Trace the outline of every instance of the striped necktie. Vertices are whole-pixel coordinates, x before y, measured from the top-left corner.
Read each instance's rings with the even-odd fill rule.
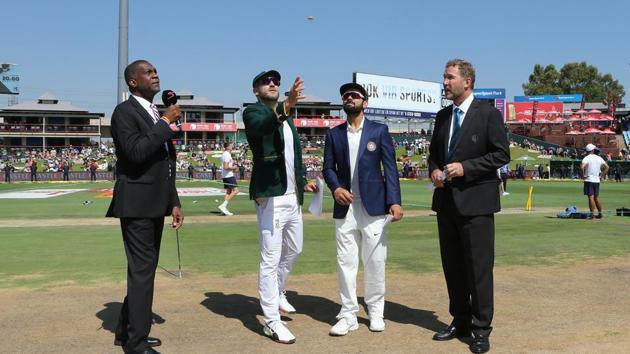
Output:
[[[152,116],[154,124],[155,124],[161,119],[158,111],[156,105],[152,104],[150,106],[152,110],[153,114]],[[164,146],[167,153],[168,153],[168,145],[166,141],[164,144]]]
[[[155,104],[151,104],[150,106],[152,110],[153,114],[152,118],[153,118],[154,123],[157,123],[159,121],[160,117],[159,112]]]

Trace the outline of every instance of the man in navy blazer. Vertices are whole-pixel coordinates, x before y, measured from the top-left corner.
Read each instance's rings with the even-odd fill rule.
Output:
[[[325,145],[323,175],[335,199],[333,216],[335,220],[338,269],[338,278],[342,307],[337,317],[338,321],[330,330],[332,336],[342,336],[358,328],[357,313],[359,309],[356,294],[356,278],[359,262],[359,250],[364,265],[365,301],[368,307],[370,322],[370,330],[380,332],[386,328],[383,319],[385,287],[385,264],[387,253],[387,240],[384,228],[387,219],[386,215],[390,214],[393,222],[402,219],[400,187],[396,165],[393,142],[386,125],[367,120],[364,116],[364,110],[367,106],[368,97],[363,87],[355,82],[341,85],[340,91],[343,101],[343,107],[348,117],[348,121],[332,129],[327,133]]]

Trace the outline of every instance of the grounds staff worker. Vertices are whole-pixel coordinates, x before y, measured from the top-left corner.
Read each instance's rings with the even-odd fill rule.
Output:
[[[317,187],[313,184],[307,184],[302,158],[302,148],[290,112],[291,108],[302,98],[303,82],[298,76],[295,81],[285,102],[278,102],[281,75],[275,69],[260,73],[252,80],[253,91],[259,101],[245,109],[243,116],[247,139],[253,155],[253,166],[250,184],[250,199],[255,199],[259,231],[260,249],[259,294],[265,322],[263,332],[277,342],[287,344],[295,343],[295,337],[281,320],[279,310],[290,313],[295,311],[286,298],[284,293],[288,276],[303,247],[303,225],[301,208],[304,191],[317,192]]]
[[[127,280],[127,294],[122,307],[116,332],[115,344],[124,346],[125,353],[158,353],[150,347],[162,344],[159,339],[148,337],[151,327],[152,306],[155,272],[158,263],[159,251],[165,216],[172,215],[172,226],[177,229],[182,225],[184,217],[180,210],[180,203],[175,186],[175,165],[176,153],[171,141],[174,133],[169,126],[181,115],[178,105],[169,106],[161,117],[152,102],[154,95],[160,91],[160,82],[156,70],[148,61],[138,60],[128,65],[125,71],[125,78],[132,96],[117,106],[112,115],[111,128],[117,156],[116,171],[117,176],[112,201],[106,216],[120,218],[123,239],[128,263]]]
[[[439,111],[436,118],[435,127],[429,150],[429,172],[435,188],[433,196],[432,209],[437,212],[437,216],[442,263],[450,301],[449,310],[454,319],[451,325],[435,334],[433,339],[442,341],[470,335],[471,329],[474,337],[469,349],[474,353],[483,353],[489,350],[489,338],[493,313],[494,214],[500,210],[497,169],[510,161],[509,147],[501,114],[497,109],[474,99],[472,93],[475,80],[475,70],[469,62],[459,59],[448,61],[445,67],[443,84],[447,99],[452,100],[453,104]]]

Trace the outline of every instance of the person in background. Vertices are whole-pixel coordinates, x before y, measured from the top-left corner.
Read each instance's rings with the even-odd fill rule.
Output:
[[[503,196],[509,195],[509,193],[507,190],[507,181],[509,177],[509,171],[510,173],[509,164],[504,164],[499,170],[499,176],[501,180],[501,191]]]
[[[224,202],[217,207],[225,215],[230,217],[234,214],[227,209],[229,203],[239,192],[237,181],[234,172],[238,168],[233,159],[231,153],[233,149],[233,144],[229,141],[224,143],[224,151],[221,158],[222,176],[225,192]]]
[[[606,175],[608,173],[609,167],[603,159],[598,155],[599,149],[593,144],[587,144],[586,149],[588,155],[584,157],[581,164],[581,168],[584,180],[583,193],[587,196],[590,212],[589,219],[595,218],[600,219],[603,217],[602,212],[602,205],[599,196],[601,177]],[[598,211],[598,213],[595,217],[594,213],[595,207]]]

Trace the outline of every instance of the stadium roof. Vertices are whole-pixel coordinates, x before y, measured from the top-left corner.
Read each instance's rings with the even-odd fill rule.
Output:
[[[4,112],[20,111],[53,112],[66,112],[89,113],[86,109],[72,105],[70,101],[60,101],[57,97],[47,91],[36,101],[27,101],[6,107],[1,110]],[[103,115],[103,113],[90,113],[93,114],[98,114]]]
[[[315,108],[319,109],[340,110],[343,108],[343,104],[333,104],[328,100],[312,95],[305,95],[303,99],[298,101],[294,108],[300,109],[301,108]],[[247,102],[242,105],[246,107],[255,103],[254,102]],[[285,96],[287,95],[285,92]]]
[[[178,100],[177,104],[182,108],[186,107],[187,108],[193,107],[198,108],[215,108],[223,112],[228,113],[233,113],[239,110],[239,108],[225,107],[221,104],[210,100],[206,97],[194,95],[190,90],[186,89],[182,89],[176,93],[178,93]],[[154,99],[154,103],[161,107],[165,107],[161,101],[161,95],[157,95]]]

